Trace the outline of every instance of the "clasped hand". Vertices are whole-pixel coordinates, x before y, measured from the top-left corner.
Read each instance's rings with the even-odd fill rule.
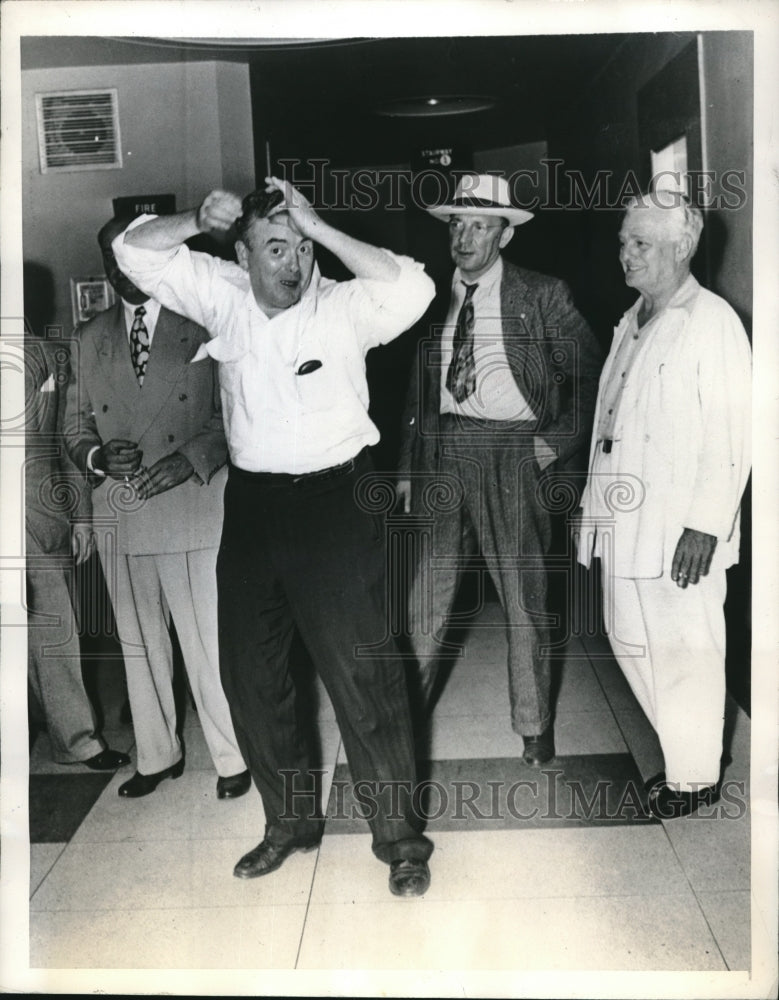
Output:
[[[93,466],[103,471],[112,479],[123,479],[132,485],[141,499],[146,499],[175,487],[189,479],[194,471],[191,462],[181,452],[174,452],[160,459],[147,469],[141,467],[142,453],[135,442],[122,439],[113,439],[98,449],[93,460]]]
[[[132,483],[140,498],[147,499],[176,487],[190,478],[194,472],[193,466],[185,456],[177,451],[158,460],[154,465],[147,469],[143,468],[133,477]]]
[[[267,193],[278,190],[283,194],[284,200],[270,212],[270,216],[282,211],[286,212],[302,235],[313,239],[317,227],[321,225],[321,220],[308,200],[288,181],[276,177],[270,176],[265,178]],[[214,190],[208,194],[196,212],[197,227],[203,232],[228,230],[242,214],[242,201],[235,193],[219,190]]]

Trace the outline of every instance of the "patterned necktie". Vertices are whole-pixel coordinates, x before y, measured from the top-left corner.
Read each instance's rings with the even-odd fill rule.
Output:
[[[148,332],[143,317],[146,312],[145,308],[142,304],[135,309],[135,317],[130,332],[130,339],[131,357],[139,386],[143,385],[145,371],[149,356],[150,344]]]
[[[476,382],[473,349],[475,318],[472,297],[479,284],[465,284],[466,294],[458,315],[453,341],[453,352],[446,378],[446,387],[457,403],[461,403],[474,392]]]

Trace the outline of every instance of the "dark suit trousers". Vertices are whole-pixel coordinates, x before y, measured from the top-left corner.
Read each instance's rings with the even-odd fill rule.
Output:
[[[293,631],[297,627],[333,702],[353,782],[367,782],[365,797],[377,812],[370,820],[375,855],[386,862],[402,857],[427,858],[433,849],[411,807],[416,768],[404,670],[399,659],[356,656],[356,647],[379,643],[387,633],[384,527],[378,516],[360,509],[354,499],[355,483],[372,468],[366,452],[359,455],[349,469],[330,478],[315,476],[292,481],[292,477],[247,473],[231,467],[225,494],[225,518],[217,569],[221,674],[239,745],[261,795],[267,823],[266,835],[272,842],[305,844],[319,840],[321,823],[305,741],[298,724],[295,687],[288,664]],[[392,806],[393,790],[401,805]]]
[[[417,570],[410,597],[411,643],[420,664],[422,697],[430,698],[445,642],[446,628],[462,573],[470,558],[481,551],[498,594],[507,622],[509,691],[512,728],[522,736],[542,733],[551,720],[549,645],[549,620],[546,606],[547,574],[544,562],[551,543],[550,516],[539,495],[540,469],[535,457],[532,434],[511,436],[501,430],[502,443],[492,444],[498,423],[442,416],[438,480],[442,497],[449,497],[434,510],[432,549]]]

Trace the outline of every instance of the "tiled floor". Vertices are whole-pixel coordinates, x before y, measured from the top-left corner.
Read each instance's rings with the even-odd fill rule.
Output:
[[[115,792],[132,768],[112,776],[66,843],[42,836],[30,846],[30,968],[40,969],[122,970],[295,970],[288,991],[308,983],[303,970],[417,970],[423,976],[416,994],[436,993],[436,971],[516,973],[582,971],[748,973],[751,966],[750,909],[749,718],[732,702],[728,711],[730,801],[723,806],[727,816],[701,816],[671,823],[623,821],[605,824],[598,810],[562,823],[516,816],[508,823],[469,816],[460,828],[452,819],[453,803],[432,831],[432,887],[423,899],[397,900],[387,892],[387,869],[372,857],[366,825],[330,822],[319,851],[293,855],[275,875],[248,883],[231,877],[234,861],[261,838],[264,815],[256,792],[234,801],[216,800],[215,779],[196,716],[191,711],[186,723],[187,767],[180,780],[166,782],[143,800],[122,800]],[[571,639],[561,662],[556,729],[558,757],[549,768],[562,781],[607,773],[613,782],[642,781],[661,766],[658,744],[601,638]],[[521,764],[521,740],[510,729],[506,688],[505,639],[495,607],[487,608],[468,638],[465,655],[457,659],[437,707],[425,749],[434,774],[474,781],[481,790],[492,777],[549,783],[549,776]],[[318,694],[325,802],[336,767],[345,763],[331,707],[322,690]],[[42,792],[39,777],[72,782],[78,769],[48,764],[45,734],[38,739],[31,760],[31,799]],[[104,691],[111,746],[132,750],[132,729],[120,725],[110,686]],[[165,971],[155,974],[153,992],[164,991]],[[264,993],[260,979],[247,992]],[[549,808],[548,787],[539,801]]]

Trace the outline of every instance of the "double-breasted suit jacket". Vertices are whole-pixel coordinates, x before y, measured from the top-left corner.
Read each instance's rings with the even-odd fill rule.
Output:
[[[206,329],[162,307],[158,315],[142,387],[138,383],[131,357],[122,301],[82,326],[67,397],[65,436],[71,456],[93,484],[93,524],[122,645],[138,753],[138,771],[148,776],[176,765],[184,753],[178,736],[172,684],[172,647],[167,627],[169,615],[175,624],[204,736],[220,777],[244,771],[220,679],[216,619],[216,560],[222,525],[227,449],[222,421],[216,364],[209,357],[193,362],[198,349],[209,340]],[[146,468],[175,451],[188,458],[195,472],[187,481],[143,501],[131,483],[88,473],[88,458],[92,449],[116,438],[136,442]]]
[[[65,431],[69,449],[75,463],[85,471],[90,450],[116,437],[135,441],[143,453],[143,465],[149,468],[159,459],[177,450],[188,458],[196,473],[189,481],[139,504],[122,482],[93,478],[94,523],[109,526],[116,523],[117,552],[136,555],[179,552],[218,546],[221,531],[224,470],[227,453],[215,366],[211,359],[190,363],[200,345],[209,339],[205,329],[163,308],[160,312],[142,388],[138,384],[131,359],[121,303],[94,318],[81,328],[74,374],[69,387]]]

